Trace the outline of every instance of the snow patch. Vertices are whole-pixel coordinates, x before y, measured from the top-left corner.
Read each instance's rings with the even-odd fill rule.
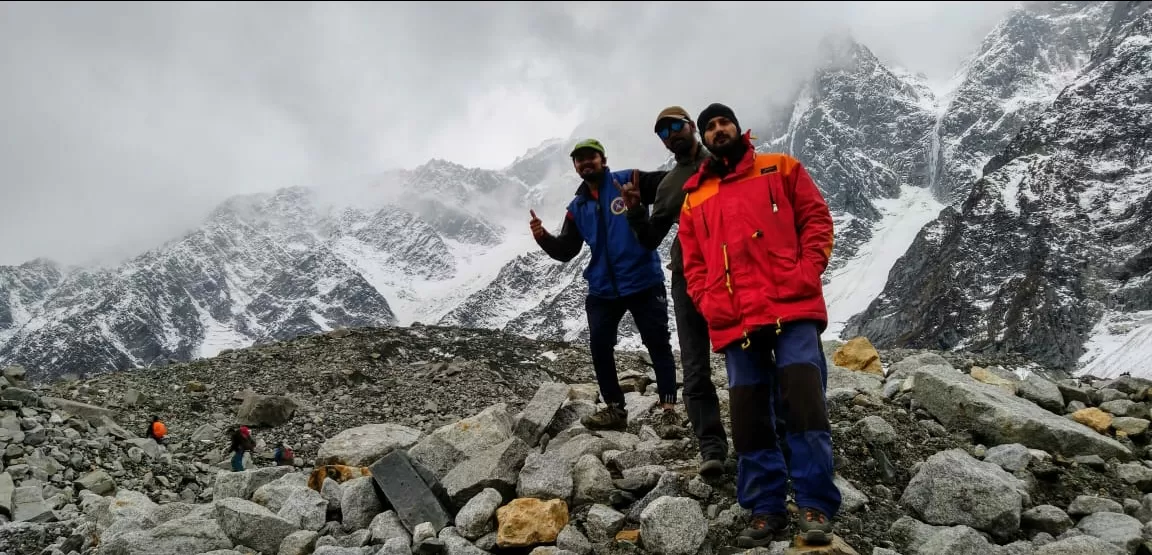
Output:
[[[456,271],[452,278],[437,280],[422,279],[405,273],[397,264],[392,263],[393,256],[356,238],[345,236],[338,239],[332,244],[333,254],[359,274],[386,299],[400,326],[408,326],[415,322],[436,322],[471,295],[490,284],[509,261],[526,252],[535,245],[529,234],[512,233],[508,240],[493,246],[480,246],[447,239],[443,240],[456,262]]]
[[[1089,338],[1085,345],[1085,353],[1079,361],[1078,376],[1090,375],[1102,378],[1113,378],[1125,373],[1137,377],[1152,378],[1152,310],[1129,313],[1109,312],[1105,314],[1093,329]]]
[[[1002,193],[1003,202],[1005,209],[1016,214],[1020,214],[1020,207],[1018,201],[1018,197],[1020,190],[1020,186],[1025,176],[1024,172],[1018,172],[1009,179]]]
[[[223,323],[213,318],[211,314],[198,303],[194,301],[190,303],[197,312],[203,335],[202,341],[193,356],[197,358],[210,358],[216,356],[225,349],[244,348],[253,345],[253,340],[237,332],[232,325]]]
[[[890,270],[911,245],[921,228],[936,218],[944,205],[934,198],[930,190],[904,185],[897,199],[880,199],[873,201],[882,214],[882,218],[874,225],[872,238],[859,249],[856,256],[830,276],[831,282],[824,290],[829,316],[828,337],[839,337],[849,318],[865,310],[872,301],[883,292]]]

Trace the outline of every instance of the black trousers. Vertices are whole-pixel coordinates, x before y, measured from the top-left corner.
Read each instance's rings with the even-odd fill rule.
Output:
[[[711,380],[710,343],[706,321],[697,310],[686,289],[686,282],[682,273],[674,271],[671,277],[671,288],[680,346],[684,386],[683,395],[688,416],[700,445],[702,460],[714,459],[725,460],[728,452],[727,438],[722,421],[716,389]]]
[[[658,394],[662,403],[675,403],[677,398],[674,355],[671,348],[666,295],[664,284],[660,284],[627,296],[611,299],[588,296],[585,301],[589,327],[589,340],[594,369],[602,397],[605,402],[624,406],[625,398],[617,377],[614,350],[618,340],[618,327],[625,313],[630,312],[651,358],[657,378]]]

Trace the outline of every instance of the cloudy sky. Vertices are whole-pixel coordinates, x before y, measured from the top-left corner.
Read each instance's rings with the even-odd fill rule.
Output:
[[[84,3],[0,3],[0,266],[43,256],[69,264],[136,254],[195,226],[212,206],[229,195],[295,185],[329,186],[399,167],[412,168],[435,156],[471,166],[499,168],[547,138],[592,134],[660,151],[650,132],[651,118],[666,104],[682,104],[695,114],[709,101],[723,101],[748,117],[810,70],[814,46],[825,33],[847,31],[886,60],[926,74],[934,82],[945,82],[1013,3],[625,3],[603,2],[543,3]]]

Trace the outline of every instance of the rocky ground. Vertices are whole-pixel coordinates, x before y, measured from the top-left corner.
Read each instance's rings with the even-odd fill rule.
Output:
[[[346,555],[524,553],[737,553],[732,540],[750,516],[735,503],[734,462],[721,480],[698,477],[695,439],[660,439],[652,429],[653,377],[641,354],[619,355],[632,418],[627,432],[588,432],[577,421],[597,400],[586,352],[581,346],[538,342],[490,331],[417,327],[404,329],[342,331],[229,353],[194,363],[45,384],[27,384],[19,367],[5,370],[0,386],[0,443],[4,443],[0,493],[0,552],[7,554],[229,554],[234,553]],[[1029,554],[1152,553],[1152,456],[1147,451],[1152,383],[1127,377],[1089,384],[1006,371],[1025,362],[975,359],[961,354],[902,351],[876,353],[862,342],[826,345],[830,365],[828,393],[838,480],[845,502],[836,522],[837,543],[817,553],[903,554],[956,553]],[[250,424],[259,446],[245,473],[228,472],[225,429],[239,423]],[[280,439],[295,447],[297,468],[271,466],[270,446]],[[171,432],[165,448],[141,436],[152,415],[163,417]],[[781,542],[748,553],[806,552]],[[716,360],[714,382],[723,386],[723,364]]]

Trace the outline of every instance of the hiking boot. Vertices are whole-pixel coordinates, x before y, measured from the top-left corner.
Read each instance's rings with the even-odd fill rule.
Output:
[[[658,419],[655,427],[655,431],[658,437],[665,440],[678,439],[683,437],[685,430],[682,421],[676,413],[674,409],[663,409],[662,413]]]
[[[831,542],[833,534],[831,521],[819,509],[805,507],[801,509],[800,513],[799,524],[801,534],[806,542],[810,544],[814,544],[823,545]]]
[[[622,431],[626,430],[628,414],[624,408],[616,404],[609,403],[603,408],[591,415],[581,418],[581,424],[586,428],[590,430],[617,430]]]
[[[775,541],[787,540],[789,522],[788,515],[784,512],[774,514],[766,514],[754,515],[748,527],[742,530],[736,539],[737,547],[745,548],[764,547]]]
[[[719,459],[707,459],[700,464],[699,471],[700,475],[706,478],[715,478],[723,475],[725,471],[724,461]]]

